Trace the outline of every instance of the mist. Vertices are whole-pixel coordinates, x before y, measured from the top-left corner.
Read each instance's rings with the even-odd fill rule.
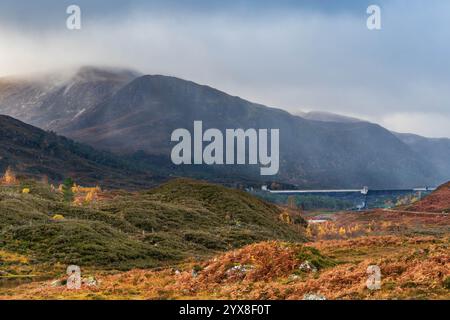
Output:
[[[450,62],[450,45],[447,40],[450,32],[450,3],[434,3],[431,8],[419,1],[391,1],[382,6],[382,31],[369,31],[366,27],[366,11],[332,11],[282,7],[254,12],[245,9],[227,8],[212,10],[188,10],[172,5],[168,8],[161,6],[155,11],[138,5],[116,13],[111,7],[107,14],[83,12],[81,31],[71,31],[65,28],[65,12],[60,16],[50,15],[26,20],[23,27],[17,20],[1,20],[0,25],[0,75],[5,76],[72,69],[82,65],[112,66],[135,69],[143,73],[171,75],[212,86],[233,95],[292,112],[319,110],[357,117],[382,124],[392,130],[414,133],[432,137],[450,137]]]

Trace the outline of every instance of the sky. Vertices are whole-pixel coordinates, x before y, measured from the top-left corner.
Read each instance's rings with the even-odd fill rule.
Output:
[[[211,86],[242,98],[295,113],[307,111],[327,111],[360,118],[380,124],[394,131],[415,133],[431,137],[450,137],[450,1],[444,0],[354,0],[327,1],[323,0],[242,0],[238,1],[198,0],[131,1],[105,0],[38,0],[33,2],[22,0],[0,0],[0,76],[64,69],[82,65],[116,66],[134,69],[147,74],[162,74],[175,76]],[[66,25],[66,9],[71,3],[81,7],[81,30],[67,30]],[[368,5],[377,4],[381,9],[381,30],[369,30],[366,25]]]

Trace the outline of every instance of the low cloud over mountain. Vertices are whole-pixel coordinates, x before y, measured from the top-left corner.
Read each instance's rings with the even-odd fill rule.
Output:
[[[177,78],[158,75],[141,76],[136,73],[120,70],[116,71],[97,68],[83,68],[64,82],[47,84],[44,78],[40,81],[2,79],[0,83],[0,111],[42,128],[49,129],[98,148],[122,154],[132,154],[138,151],[148,155],[169,158],[171,148],[170,135],[173,130],[180,128],[192,129],[193,120],[202,120],[205,129],[210,128],[226,129],[231,128],[280,129],[280,171],[274,180],[306,187],[359,187],[363,186],[396,188],[438,184],[450,178],[450,168],[442,163],[450,149],[445,144],[424,155],[422,144],[409,143],[403,138],[376,124],[322,113],[313,113],[302,117],[293,115],[285,111],[257,104],[232,96],[213,88]],[[217,168],[216,174],[225,176],[229,172],[234,170],[256,176],[252,167],[233,168],[223,166]]]

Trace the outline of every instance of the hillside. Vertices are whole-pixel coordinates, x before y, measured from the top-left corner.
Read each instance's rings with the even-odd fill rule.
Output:
[[[278,176],[268,178],[306,187],[320,186],[325,187],[339,186],[347,187],[368,185],[370,187],[402,187],[425,184],[432,184],[439,180],[439,174],[422,158],[387,130],[375,124],[362,122],[344,123],[313,121],[294,116],[284,111],[267,107],[249,102],[240,98],[231,96],[212,88],[175,78],[162,76],[143,76],[134,80],[111,97],[82,115],[61,131],[66,135],[100,148],[122,153],[130,153],[141,150],[149,154],[169,157],[171,148],[170,135],[175,128],[186,128],[192,131],[193,121],[202,119],[204,128],[217,128],[223,131],[227,128],[280,128],[280,172]],[[229,166],[216,169],[223,175],[231,170]],[[244,166],[246,172],[252,172],[252,167]]]
[[[105,186],[117,188],[123,187],[132,188],[154,185],[160,178],[137,170],[127,161],[122,158],[107,152],[95,150],[91,147],[34,127],[7,116],[0,115],[0,171],[2,175],[9,166],[13,168],[16,173],[37,178],[45,177],[54,182],[60,182],[67,177],[72,177],[80,183],[91,184],[99,183]]]
[[[280,218],[281,210],[277,207],[257,199],[243,192],[201,182],[186,180],[174,180],[155,189],[136,193],[118,192],[108,196],[107,199],[81,205],[75,205],[65,202],[62,195],[57,191],[52,191],[48,185],[25,180],[18,187],[0,187],[0,247],[9,252],[26,255],[38,264],[75,264],[87,267],[101,267],[107,269],[129,269],[135,267],[153,267],[183,260],[187,258],[204,257],[218,251],[239,247],[253,242],[274,239],[294,241],[303,241],[302,226],[303,220],[298,220],[298,225],[284,223]],[[30,189],[29,195],[19,192],[25,187]],[[63,215],[61,219],[54,219],[54,215]]]
[[[138,76],[134,71],[105,68],[82,67],[78,70],[69,70],[65,72],[58,72],[51,74],[37,74],[25,77],[0,78],[0,113],[8,115],[43,129],[57,131],[62,126],[66,125],[84,112],[110,96],[128,82]]]
[[[372,188],[397,188],[439,184],[450,178],[450,168],[434,161],[379,125],[360,121],[317,121],[317,116],[310,119],[292,115],[279,109],[271,108],[229,95],[216,89],[173,77],[158,75],[140,76],[133,72],[104,70],[97,68],[82,68],[75,76],[53,85],[47,90],[30,93],[23,81],[11,84],[11,80],[5,78],[0,86],[0,111],[35,125],[55,130],[59,133],[95,147],[127,155],[138,153],[141,160],[139,164],[143,169],[160,170],[164,173],[205,178],[216,181],[232,178],[235,182],[250,180],[263,182],[256,166],[199,167],[193,166],[174,169],[169,160],[171,146],[170,135],[173,130],[179,128],[192,129],[194,120],[202,120],[205,128],[217,128],[223,130],[227,128],[280,128],[280,174],[266,179],[310,188],[318,187],[329,188],[358,188],[366,185]],[[445,148],[435,151],[443,155],[449,150]],[[43,102],[42,96],[48,97]]]
[[[78,206],[70,205],[62,200],[62,195],[51,190],[48,186],[30,181],[22,181],[21,186],[0,188],[0,277],[13,279],[26,275],[38,275],[30,283],[10,285],[0,278],[0,299],[270,299],[305,299],[321,297],[328,299],[448,299],[450,286],[449,254],[448,256],[450,215],[379,210],[363,212],[343,212],[329,215],[329,222],[309,225],[305,232],[303,219],[297,216],[293,224],[282,222],[282,210],[242,192],[203,182],[182,179],[172,181],[154,189],[134,193],[119,191],[105,195],[103,200]],[[84,284],[80,290],[67,290],[64,282],[67,278],[65,268],[72,263],[80,264],[84,279],[95,279],[95,285]],[[380,290],[369,290],[366,286],[368,265],[378,265],[382,273]],[[64,219],[50,219],[56,213],[64,215]],[[24,186],[32,191],[28,194],[19,193]],[[311,226],[317,227],[319,233],[312,232]],[[303,235],[308,235],[308,243]]]
[[[413,211],[424,212],[433,212],[442,213],[440,212],[450,213],[450,182],[449,182],[441,186],[426,197],[418,202],[407,208],[407,210]]]
[[[418,154],[425,156],[430,163],[440,172],[441,172],[443,177],[449,177],[444,173],[450,172],[450,139],[446,138],[427,138],[420,136],[412,134],[394,133],[399,139],[410,147],[414,151]]]
[[[311,112],[298,113],[298,115],[305,119],[312,120],[327,122],[349,123],[359,122],[363,122],[364,121],[353,117],[339,115],[334,113],[327,112],[313,111],[309,111]]]
[[[449,300],[450,278],[448,250],[448,239],[435,239],[431,237],[403,238],[386,236],[313,243],[303,245],[272,241],[254,244],[216,256],[200,263],[191,263],[179,266],[175,271],[172,267],[161,270],[133,270],[117,274],[95,273],[95,277],[101,282],[98,286],[85,286],[80,290],[68,290],[63,286],[52,286],[52,281],[36,282],[10,289],[0,289],[0,299],[94,299],[182,299],[288,300],[316,299],[320,297],[332,300],[390,299],[394,300],[425,299],[438,299]],[[368,265],[379,265],[382,271],[381,290],[369,290],[366,286]]]

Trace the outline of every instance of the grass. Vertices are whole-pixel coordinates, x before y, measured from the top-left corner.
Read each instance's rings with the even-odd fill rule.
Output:
[[[304,243],[303,220],[296,224],[285,223],[280,217],[284,211],[278,207],[255,198],[243,192],[201,182],[188,180],[175,180],[149,191],[131,193],[119,192],[103,201],[79,207],[65,203],[60,194],[49,191],[44,184],[30,184],[30,194],[21,194],[18,187],[0,189],[0,271],[13,279],[23,275],[37,275],[36,279],[24,279],[25,284],[5,289],[0,280],[0,299],[263,299],[302,299],[305,294],[312,293],[325,295],[327,299],[446,299],[450,297],[449,243],[448,233],[450,220],[448,216],[400,212],[371,211],[364,213],[335,214],[333,221],[337,227],[371,226],[371,232],[363,235],[348,233],[327,239]],[[100,281],[98,287],[83,287],[79,292],[51,286],[52,280],[40,281],[44,267],[54,279],[65,279],[65,268],[69,263],[81,264],[83,275],[92,275]],[[373,291],[366,288],[368,265],[379,265],[382,275],[381,289]],[[57,213],[65,218],[57,222],[51,218]],[[313,270],[304,267],[306,261],[314,266]]]
[[[122,192],[111,198],[91,205],[75,206],[65,201],[63,195],[44,184],[33,181],[25,181],[15,187],[0,187],[0,246],[10,252],[30,257],[35,264],[77,264],[81,266],[125,270],[133,268],[149,268],[176,263],[189,257],[204,258],[217,252],[239,247],[255,242],[276,239],[291,241],[304,241],[300,226],[286,224],[278,219],[281,211],[278,207],[255,198],[243,192],[206,183],[183,179],[172,181],[158,188],[142,192]],[[25,187],[31,189],[27,195],[20,192]],[[56,214],[65,218],[57,220],[53,219]]]
[[[448,285],[450,276],[448,268],[448,239],[394,236],[370,237],[348,240],[335,240],[303,245],[274,241],[258,243],[217,255],[201,262],[190,262],[181,264],[173,268],[164,268],[160,270],[143,270],[139,269],[111,274],[98,272],[94,275],[100,282],[98,287],[85,287],[76,291],[66,290],[62,287],[51,287],[51,281],[30,283],[13,289],[0,289],[0,299],[104,299],[302,299],[304,295],[309,293],[322,294],[328,299],[448,299],[450,294]],[[381,290],[368,290],[365,284],[368,276],[366,272],[368,265],[376,264],[380,266],[382,276]],[[333,256],[340,257],[343,253],[342,248],[353,248],[364,254],[362,259],[337,263]],[[310,261],[318,258],[324,263],[316,272],[303,272],[300,277],[297,273],[300,265],[306,259]],[[388,249],[382,253],[383,245]],[[196,277],[191,273],[196,270]]]
[[[303,261],[308,261],[315,267],[319,270],[334,266],[337,264],[332,258],[322,255],[319,250],[313,247],[300,246],[296,254],[296,258],[300,261],[305,262]]]

